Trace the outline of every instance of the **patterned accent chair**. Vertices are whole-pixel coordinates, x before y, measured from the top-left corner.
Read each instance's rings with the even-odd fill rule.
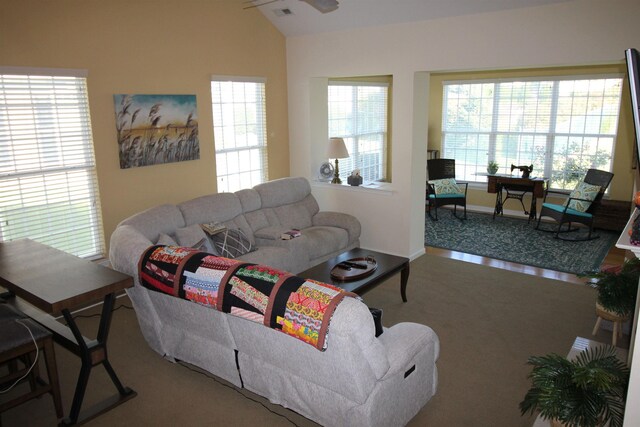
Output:
[[[427,161],[427,173],[428,179],[426,187],[426,202],[428,214],[432,220],[438,220],[438,208],[442,206],[454,205],[453,213],[456,218],[463,220],[467,218],[466,213],[466,199],[468,183],[460,183],[455,181],[455,159],[431,159]],[[457,211],[458,206],[464,207],[463,217],[458,216]]]
[[[536,227],[537,231],[554,232],[554,237],[563,240],[579,241],[596,239],[600,236],[592,234],[595,216],[600,205],[603,196],[615,174],[609,172],[595,169],[589,169],[583,180],[561,205],[547,202],[547,196],[551,193],[567,197],[566,192],[556,191],[547,189]],[[577,237],[571,238],[561,237],[561,234],[578,231],[579,227],[572,227],[572,223],[579,223],[588,227],[588,233],[586,237]],[[543,216],[551,217],[557,223],[557,227],[548,229],[539,227]],[[565,224],[567,225],[563,230]]]

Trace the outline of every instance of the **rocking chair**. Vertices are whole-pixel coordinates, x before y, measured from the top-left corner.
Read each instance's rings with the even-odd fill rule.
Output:
[[[567,196],[566,193],[547,189],[545,193],[543,204],[536,227],[537,230],[548,232],[555,232],[554,237],[563,240],[578,241],[591,240],[600,237],[592,235],[595,216],[600,205],[602,198],[612,179],[615,174],[608,172],[595,169],[589,169],[584,179],[570,195],[564,204],[557,204],[546,202],[549,193],[554,193],[560,195]],[[561,234],[576,231],[580,228],[572,228],[572,223],[577,223],[582,224],[588,227],[588,234],[586,238],[569,238],[561,237]],[[549,216],[559,224],[556,229],[546,229],[540,228],[540,223],[543,216]],[[582,190],[591,186],[596,186],[600,189],[585,192]],[[561,229],[565,223],[567,225],[566,229]]]

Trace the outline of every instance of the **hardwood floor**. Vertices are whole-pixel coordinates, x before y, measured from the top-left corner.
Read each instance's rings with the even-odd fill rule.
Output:
[[[574,283],[584,283],[585,279],[579,278],[576,275],[510,262],[459,252],[426,246],[425,253],[477,264],[479,264],[526,274]],[[620,265],[624,262],[625,256],[625,251],[617,248],[614,245],[603,261],[603,265]]]

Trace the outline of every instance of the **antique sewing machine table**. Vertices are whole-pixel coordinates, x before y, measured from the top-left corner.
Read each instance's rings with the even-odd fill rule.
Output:
[[[496,174],[492,175],[488,174],[487,177],[488,181],[487,192],[496,194],[496,202],[494,210],[493,219],[497,215],[502,215],[504,202],[509,198],[519,200],[522,205],[524,213],[529,216],[529,220],[537,218],[537,198],[543,197],[546,186],[548,182],[548,178],[533,178],[529,177],[525,178],[509,175]],[[528,192],[532,193],[530,209],[527,211],[523,201],[524,195]],[[507,194],[503,198],[503,189]]]

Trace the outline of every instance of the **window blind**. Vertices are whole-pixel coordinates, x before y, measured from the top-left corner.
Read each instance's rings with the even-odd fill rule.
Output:
[[[266,96],[265,91],[266,79],[258,77],[235,77],[213,76],[211,84],[214,135],[216,158],[217,188],[219,192],[231,192],[246,188],[250,188],[268,180],[266,113]]]
[[[573,189],[589,168],[611,170],[617,129],[622,82],[621,76],[603,75],[599,76],[577,76],[539,79],[463,81],[443,83],[443,157],[456,158],[456,171],[459,179],[482,182],[486,179],[477,173],[485,172],[488,161],[496,161],[500,167],[499,173],[511,173],[510,165],[534,165],[534,176],[550,177],[550,187],[558,189]]]
[[[386,180],[388,91],[388,84],[371,82],[341,81],[330,81],[328,88],[328,131],[330,137],[342,137],[349,152],[350,158],[339,160],[341,179],[345,182],[354,169],[358,169],[365,182]]]
[[[59,75],[43,75],[32,69],[22,73],[14,69],[0,68],[0,240],[7,241],[23,238],[29,238],[81,257],[92,258],[104,255],[104,241],[95,165],[87,90],[85,77],[63,72]]]

